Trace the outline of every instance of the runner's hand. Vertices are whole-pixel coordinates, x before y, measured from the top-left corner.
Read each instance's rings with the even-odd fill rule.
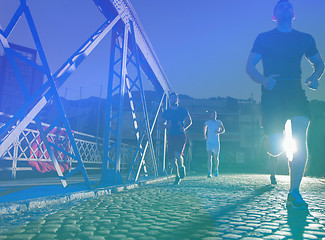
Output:
[[[305,82],[306,86],[307,84],[309,88],[313,90],[317,90],[319,85],[319,83],[318,79],[312,76],[310,76],[310,78],[309,76]]]
[[[169,121],[168,119],[166,126],[166,127],[168,130],[171,129],[172,124],[170,119]]]
[[[180,128],[181,131],[185,130],[184,129],[183,123],[180,121],[177,122],[177,123]]]
[[[275,75],[271,75],[263,80],[262,84],[266,89],[271,90],[273,89],[276,84],[277,80],[273,78],[275,78],[281,76],[278,74],[273,74]]]

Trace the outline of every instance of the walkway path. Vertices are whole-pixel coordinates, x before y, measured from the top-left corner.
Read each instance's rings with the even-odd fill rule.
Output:
[[[325,179],[304,178],[301,188],[302,193],[311,208],[309,212],[286,209],[285,203],[289,180],[289,176],[278,176],[278,185],[274,186],[270,185],[268,175],[237,175],[222,175],[216,178],[209,179],[203,176],[189,176],[177,186],[173,186],[173,179],[157,182],[136,188],[92,198],[78,200],[44,209],[43,213],[26,211],[19,214],[0,215],[0,225],[7,225],[6,230],[2,229],[0,233],[0,239],[134,239],[169,239],[270,239],[325,239]]]

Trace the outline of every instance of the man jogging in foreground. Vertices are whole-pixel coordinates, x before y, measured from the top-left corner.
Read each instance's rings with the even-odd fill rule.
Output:
[[[261,101],[262,113],[262,122],[264,130],[269,142],[268,150],[268,154],[274,157],[279,156],[283,150],[283,132],[286,121],[291,119],[292,129],[292,137],[296,140],[297,150],[293,155],[293,160],[289,160],[290,180],[290,187],[287,200],[287,205],[296,208],[307,209],[308,205],[302,197],[299,191],[300,184],[303,176],[307,157],[306,137],[308,129],[310,116],[309,109],[309,105],[304,91],[301,85],[301,61],[304,55],[314,68],[314,72],[309,76],[305,82],[311,90],[317,90],[319,84],[319,80],[323,73],[324,69],[324,63],[316,47],[315,40],[311,35],[297,31],[292,28],[292,22],[294,18],[294,13],[292,4],[286,0],[281,0],[275,5],[273,19],[277,22],[277,27],[270,31],[259,34],[255,41],[247,62],[246,71],[253,81],[261,85],[262,93]],[[262,59],[264,73],[262,74],[257,70],[256,66]]]

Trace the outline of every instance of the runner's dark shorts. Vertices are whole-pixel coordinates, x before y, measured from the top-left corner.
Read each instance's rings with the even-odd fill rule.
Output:
[[[181,154],[182,155],[184,155],[185,146],[187,141],[187,138],[185,134],[180,134],[182,135],[168,135],[167,138],[167,144],[168,142],[167,149],[167,157],[168,159],[172,159],[175,158],[175,152],[177,152]]]
[[[267,90],[262,86],[261,108],[262,112],[262,126],[266,135],[274,133],[281,133],[284,129],[286,121],[291,118],[295,116],[303,116],[310,117],[309,103],[305,94],[305,92],[302,88],[300,80],[293,80],[281,81],[279,80],[276,85],[272,90]]]

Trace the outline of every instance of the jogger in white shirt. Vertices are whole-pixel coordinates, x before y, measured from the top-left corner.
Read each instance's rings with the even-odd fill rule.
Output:
[[[208,178],[211,178],[212,176],[213,161],[212,159],[214,156],[215,164],[215,174],[216,178],[218,176],[219,158],[220,146],[219,135],[225,132],[225,129],[222,122],[221,121],[217,119],[217,114],[215,111],[211,111],[210,114],[210,119],[205,122],[204,127],[204,137],[207,141],[206,144],[208,155]]]

